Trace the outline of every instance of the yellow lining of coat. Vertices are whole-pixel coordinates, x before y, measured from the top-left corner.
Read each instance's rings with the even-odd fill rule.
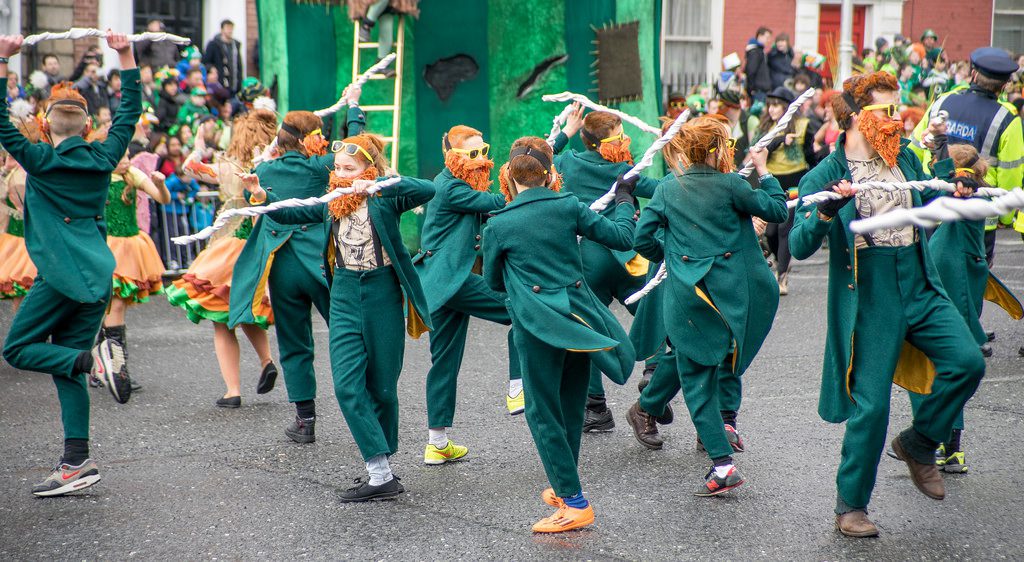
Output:
[[[258,282],[251,304],[251,312],[254,318],[259,318],[258,307],[262,307],[263,297],[266,293],[267,286],[269,275],[275,257],[276,249],[270,253],[262,274]]]
[[[984,293],[984,299],[997,305],[1004,310],[1015,320],[1020,320],[1024,315],[1024,309],[1018,299],[990,275],[989,275]]]
[[[852,372],[854,353],[855,330],[851,332],[850,351],[850,358],[846,372],[845,383],[845,389],[851,401],[855,402],[852,396],[851,384],[850,386]],[[856,245],[854,245],[853,260],[854,287],[859,287],[858,277],[858,257]],[[858,296],[858,309],[859,307],[859,294]]]
[[[421,316],[415,308],[410,299],[406,299],[407,313],[407,332],[413,339],[419,339],[423,333],[429,332],[429,329],[423,321]]]
[[[575,352],[586,353],[602,351],[607,351],[613,349],[613,347],[605,347],[607,348],[584,349],[567,348],[566,351]],[[581,317],[574,313],[570,313],[572,316],[585,326],[593,330],[593,328]]]
[[[704,301],[716,311],[727,327],[730,326],[718,308],[713,303],[705,292],[698,287],[696,285],[694,288],[697,295],[700,298]],[[738,346],[734,337],[732,340],[732,357],[733,355],[732,366],[733,372],[735,372],[735,368],[738,356]]]
[[[650,261],[638,254],[624,264],[624,267],[629,275],[636,277],[637,276],[646,276],[650,268]]]

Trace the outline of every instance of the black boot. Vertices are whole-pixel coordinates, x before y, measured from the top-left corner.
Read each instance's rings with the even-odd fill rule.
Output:
[[[371,32],[376,23],[376,22],[369,20],[365,18],[360,18],[359,38],[359,42],[371,42]]]
[[[614,419],[610,410],[607,406],[604,395],[588,395],[583,428],[583,432],[602,432],[611,431],[615,426]]]
[[[315,441],[315,417],[307,419],[297,416],[295,419],[285,430],[286,435],[292,440],[297,443],[311,443]]]

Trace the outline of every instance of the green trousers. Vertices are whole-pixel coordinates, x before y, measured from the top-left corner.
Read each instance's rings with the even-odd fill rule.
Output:
[[[358,271],[336,268],[331,289],[330,322],[330,353],[334,390],[343,415],[364,460],[381,454],[390,455],[397,451],[399,411],[397,385],[403,362],[405,343],[405,323],[403,311],[403,291],[391,265],[368,271]]]
[[[630,276],[608,248],[595,242],[585,239],[580,242],[580,249],[584,279],[601,303],[608,307],[615,300],[623,301],[643,287],[646,281],[645,276]],[[589,380],[588,394],[597,396],[605,394],[602,373],[596,367],[592,367]],[[635,314],[638,303],[625,305],[630,314]],[[648,360],[648,364],[657,364],[657,357]]]
[[[662,367],[668,361],[662,361],[652,375],[649,383],[644,389],[639,399],[640,404],[644,411],[655,416],[661,416],[669,403],[682,388],[677,369],[670,366]],[[731,363],[728,358],[718,369],[718,395],[719,405],[722,411],[738,412],[741,406],[742,396],[742,384],[741,377],[735,374],[731,367]]]
[[[511,318],[505,303],[506,295],[491,290],[481,276],[472,274],[448,302],[431,315],[430,349],[432,364],[426,379],[426,399],[429,428],[452,427],[455,410],[458,376],[463,360],[470,316],[505,325],[511,325]],[[509,380],[521,379],[519,355],[515,347],[511,328],[508,333]]]
[[[558,497],[569,497],[582,491],[578,469],[579,454],[591,361],[588,354],[552,347],[528,332],[514,327],[516,343],[521,354],[524,389],[528,397],[525,408],[525,416],[548,479]]]
[[[4,359],[16,369],[50,374],[56,387],[60,406],[65,439],[88,439],[90,404],[85,373],[74,373],[74,363],[81,352],[90,350],[102,323],[108,303],[108,298],[94,303],[81,303],[69,299],[54,289],[41,277],[37,277],[14,318],[3,351]]]
[[[331,299],[330,291],[322,281],[307,274],[294,250],[287,243],[276,252],[268,279],[280,360],[289,401],[296,402],[316,399],[316,379],[314,367],[314,346],[311,311],[314,306],[324,319],[328,319]]]
[[[681,390],[692,421],[710,459],[716,459],[729,456],[733,453],[722,422],[721,410],[738,410],[740,402],[740,379],[729,371],[725,371],[721,366],[706,366],[698,364],[679,353],[673,346],[662,356],[649,385],[644,389],[639,401],[642,409],[653,416],[663,415],[665,407],[677,391]]]
[[[855,407],[846,424],[840,463],[837,475],[838,504],[853,509],[866,509],[875,483],[878,463],[885,444],[889,415],[893,376],[903,343],[907,341],[919,349],[935,364],[936,372],[931,394],[924,397],[915,413],[913,427],[918,433],[935,442],[947,440],[960,410],[976,390],[985,370],[984,360],[964,320],[950,301],[927,284],[917,247],[872,247],[858,251],[858,306],[854,335],[850,388]]]
[[[917,412],[926,397],[927,396],[912,392],[908,392],[914,417],[916,418]],[[964,421],[963,408],[957,414],[953,424],[952,429],[957,430],[964,430]],[[941,441],[946,443],[946,438]]]

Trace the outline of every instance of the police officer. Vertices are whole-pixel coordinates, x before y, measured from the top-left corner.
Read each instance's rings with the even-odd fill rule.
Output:
[[[928,118],[922,119],[914,130],[911,147],[925,164],[931,157],[922,139],[929,133],[929,123],[943,111],[948,113],[947,134],[949,144],[971,143],[991,165],[985,179],[989,185],[1009,190],[1021,186],[1024,175],[1024,138],[1020,119],[1015,108],[1011,103],[999,101],[997,97],[1018,66],[1004,50],[984,46],[971,53],[971,82],[942,95],[932,103],[927,112]],[[986,256],[991,268],[994,255],[995,233],[998,220],[1008,225],[1013,221],[1013,214],[997,219],[990,219],[986,224]],[[1014,227],[1024,233],[1024,220],[1019,217]]]

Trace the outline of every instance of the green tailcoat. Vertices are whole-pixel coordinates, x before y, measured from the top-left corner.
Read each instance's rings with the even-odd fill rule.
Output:
[[[270,216],[264,216],[257,221],[236,263],[232,278],[232,287],[230,298],[229,326],[257,323],[253,309],[261,301],[267,290],[267,281],[276,252],[287,243],[300,259],[304,270],[296,272],[327,282],[320,267],[327,238],[320,215],[307,223],[285,224]],[[263,185],[279,199],[318,197],[325,193],[334,164],[334,155],[307,157],[296,151],[289,151],[280,157],[257,166],[255,172]]]
[[[122,103],[116,112],[106,141],[87,143],[80,135],[67,138],[55,148],[43,142],[32,144],[10,123],[7,102],[0,99],[0,143],[27,172],[24,215],[27,249],[40,275],[58,292],[77,302],[88,303],[97,302],[109,296],[115,261],[106,243],[106,224],[104,216],[111,173],[125,153],[141,111],[141,89],[138,69],[130,69],[122,72]],[[6,87],[7,79],[2,78],[0,87]]]
[[[603,306],[584,281],[577,235],[621,251],[631,247],[634,227],[632,204],[611,205],[614,221],[598,215],[571,193],[556,193],[544,188],[533,188],[522,192],[508,206],[494,212],[484,233],[484,277],[493,290],[507,293],[514,327],[525,331],[554,348],[591,353],[591,361],[614,381],[622,385],[632,372],[635,352],[626,332],[609,310]]]
[[[824,238],[828,236],[829,264],[826,341],[818,413],[824,420],[839,423],[849,418],[855,408],[848,386],[858,305],[857,276],[857,261],[854,235],[849,229],[850,223],[858,218],[855,205],[848,204],[842,208],[834,219],[827,222],[820,219],[815,205],[803,205],[802,198],[820,191],[830,182],[844,178],[852,182],[844,149],[845,133],[837,141],[835,151],[804,176],[799,185],[800,202],[796,210],[794,226],[790,234],[790,249],[795,259],[807,259],[819,249]],[[907,181],[931,179],[923,170],[920,161],[903,141],[897,164]],[[923,380],[910,374],[917,366],[901,360],[902,371],[899,367],[893,381],[909,390],[927,393],[932,379]],[[946,297],[937,271],[929,254],[928,244],[918,242],[917,246],[927,284]],[[930,190],[911,192],[915,208],[943,194]],[[952,161],[945,160],[936,164],[936,174],[943,177],[952,172]]]
[[[368,212],[371,222],[379,237],[382,248],[389,256],[405,296],[407,321],[407,332],[413,337],[418,337],[430,328],[425,297],[409,253],[402,241],[399,224],[402,213],[413,209],[429,201],[434,195],[434,185],[431,181],[404,177],[399,183],[384,189],[368,199]],[[312,260],[319,274],[326,270],[326,281],[329,286],[333,280],[334,260],[334,246],[331,240],[330,230],[333,219],[326,204],[277,210],[265,215],[260,222],[268,218],[282,225],[310,225],[309,231],[317,231],[323,243]],[[267,203],[282,200],[280,192],[268,192]]]
[[[680,175],[667,180],[644,210],[637,227],[635,249],[653,263],[665,260],[669,274],[665,282],[663,312],[667,334],[677,352],[702,365],[717,366],[733,350],[732,370],[739,376],[749,366],[770,330],[778,305],[778,285],[762,254],[751,220],[753,215],[774,223],[784,222],[788,216],[785,193],[773,177],[766,179],[760,189],[754,189],[740,175],[722,173],[705,165],[695,165]],[[656,234],[664,228],[664,242],[659,241]]]
[[[579,152],[572,150],[555,155],[554,163],[556,169],[562,177],[563,185],[562,190],[574,193],[587,206],[607,193],[618,177],[632,167],[629,163],[623,162],[614,163],[606,160],[597,152],[589,150]],[[631,249],[626,251],[610,250],[615,259],[630,275],[641,276],[647,273],[647,264],[641,260],[637,261],[637,253]],[[636,197],[648,199],[652,198],[659,183],[656,179],[641,175],[638,180],[634,193]],[[556,139],[554,149],[557,154],[569,143],[563,132]],[[611,219],[614,213],[614,203],[608,206],[601,214]]]
[[[431,315],[445,305],[462,286],[471,274],[477,259],[481,254],[481,232],[484,213],[490,213],[505,206],[504,196],[500,194],[474,190],[464,181],[454,177],[446,167],[434,179],[436,194],[427,206],[421,236],[421,251],[414,259],[423,286],[427,288],[427,301]]]

